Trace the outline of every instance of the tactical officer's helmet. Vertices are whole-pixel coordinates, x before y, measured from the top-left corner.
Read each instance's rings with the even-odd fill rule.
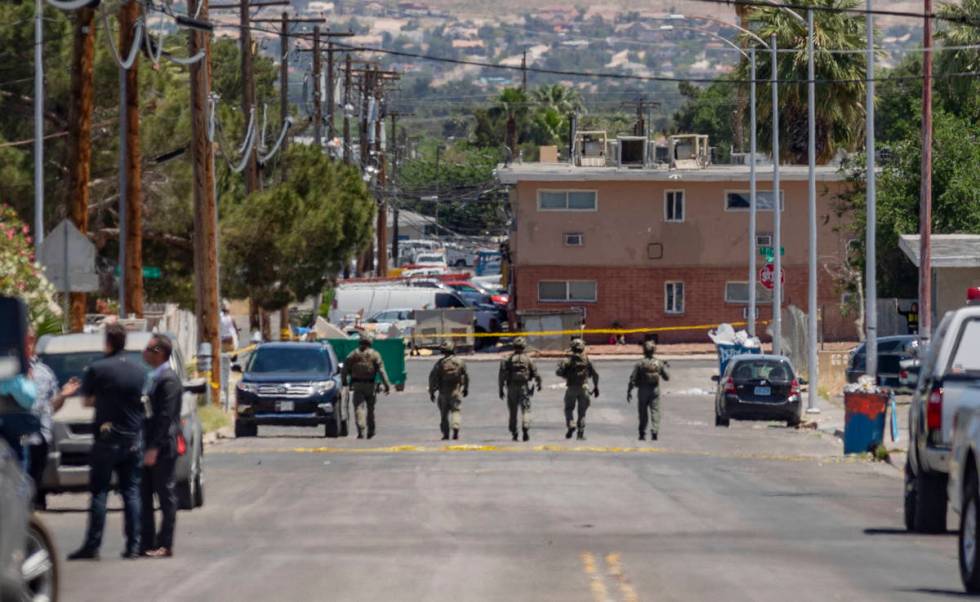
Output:
[[[448,339],[443,341],[440,347],[440,351],[446,354],[452,354],[455,350],[455,345],[453,341]]]
[[[361,332],[359,340],[359,345],[363,347],[371,346],[373,342],[373,337],[371,333],[367,332]]]
[[[527,346],[526,338],[522,337],[517,337],[513,342],[513,347],[516,349],[525,349]]]
[[[571,349],[573,352],[580,353],[585,351],[585,342],[581,339],[574,339],[571,343]]]
[[[643,344],[643,352],[648,355],[652,356],[655,352],[656,348],[656,344],[652,341],[645,341]]]

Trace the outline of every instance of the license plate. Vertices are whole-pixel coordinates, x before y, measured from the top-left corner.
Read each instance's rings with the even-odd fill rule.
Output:
[[[754,387],[754,394],[757,396],[771,396],[771,387]]]
[[[294,411],[295,407],[295,402],[291,401],[279,401],[277,404],[277,410],[280,412],[290,412]]]

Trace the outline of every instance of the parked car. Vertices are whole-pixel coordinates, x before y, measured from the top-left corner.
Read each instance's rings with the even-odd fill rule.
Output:
[[[232,370],[243,374],[236,388],[236,409],[235,432],[237,437],[256,437],[259,425],[296,426],[324,426],[325,437],[348,436],[348,410],[341,402],[340,365],[333,349],[328,343],[263,343],[250,353],[245,366],[233,365]]]
[[[729,360],[725,371],[720,377],[712,376],[718,383],[715,408],[715,426],[728,427],[731,419],[742,420],[785,420],[788,426],[797,426],[801,421],[801,398],[800,385],[789,359],[784,356],[747,354],[736,356]]]
[[[446,244],[447,262],[450,266],[459,267],[467,267],[475,265],[477,258],[476,252],[463,246],[455,244]]]
[[[944,316],[935,332],[920,370],[919,379],[909,408],[909,447],[905,469],[904,514],[907,529],[916,532],[942,533],[946,530],[948,496],[947,491],[954,418],[960,411],[980,409],[980,307],[968,306],[949,312]]]
[[[59,594],[58,587],[59,571],[58,556],[51,536],[39,518],[32,513],[33,499],[33,488],[30,480],[22,471],[18,460],[5,442],[0,439],[0,601],[32,601],[39,600],[57,602]]]
[[[402,336],[410,338],[415,329],[416,323],[414,315],[414,310],[410,308],[399,308],[395,309],[391,309],[376,313],[365,321],[374,330],[383,333],[387,333],[394,325],[402,334]]]
[[[341,285],[336,289],[329,317],[331,322],[338,323],[346,316],[356,314],[364,316],[372,316],[383,311],[406,308],[419,309],[465,308],[465,303],[454,291],[443,288],[397,285],[359,285]]]
[[[494,305],[493,300],[489,294],[473,283],[466,281],[445,281],[445,285],[455,291],[465,300],[471,303],[487,305]]]
[[[918,354],[919,337],[915,335],[900,335],[879,338],[877,342],[878,366],[878,384],[887,387],[901,391],[911,391],[903,382],[901,373],[902,369],[901,365],[902,361],[916,358]],[[866,373],[866,347],[864,343],[851,350],[846,376],[849,383],[856,383],[860,377]]]
[[[969,409],[963,408],[955,415],[949,464],[948,495],[950,508],[959,515],[958,546],[959,565],[962,582],[967,592],[973,594],[980,594],[980,560],[978,556],[980,539],[980,475],[978,471],[980,456],[980,409],[976,408]]]
[[[89,457],[94,438],[94,409],[83,406],[81,397],[67,399],[62,408],[53,416],[52,441],[48,462],[39,488],[46,493],[87,491],[89,483]],[[188,451],[178,458],[176,465],[178,504],[180,508],[186,510],[202,506],[204,502],[203,431],[197,412],[199,395],[205,392],[206,385],[203,379],[189,382],[185,369],[186,364],[179,347],[175,346],[169,364],[184,384],[184,391],[181,409],[181,424]],[[61,386],[73,377],[81,377],[88,365],[104,356],[104,336],[100,333],[41,336],[37,344],[37,352],[41,360],[52,369]],[[124,353],[149,371],[148,367],[142,363],[142,351],[154,334],[147,332],[130,332],[127,337]]]

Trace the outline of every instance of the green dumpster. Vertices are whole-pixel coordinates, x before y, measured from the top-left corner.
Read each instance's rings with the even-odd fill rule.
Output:
[[[375,339],[372,346],[380,353],[391,384],[399,391],[403,390],[407,379],[405,359],[405,343],[403,338],[389,338],[387,339]],[[331,346],[342,363],[350,353],[359,346],[359,338],[347,338],[345,339],[326,339]]]

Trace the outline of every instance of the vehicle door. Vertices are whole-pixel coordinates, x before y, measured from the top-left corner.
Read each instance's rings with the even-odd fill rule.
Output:
[[[943,405],[941,439],[943,443],[951,442],[953,422],[956,412],[962,408],[980,408],[980,317],[964,319],[956,335],[942,382],[942,401]]]

